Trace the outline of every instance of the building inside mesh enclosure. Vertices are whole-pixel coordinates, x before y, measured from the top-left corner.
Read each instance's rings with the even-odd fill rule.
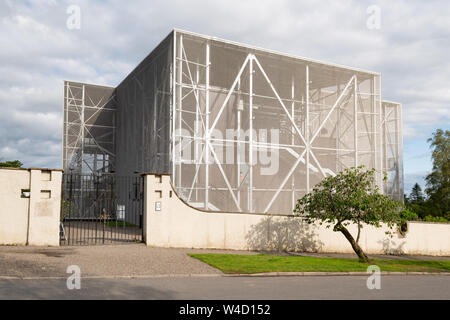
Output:
[[[68,81],[64,83],[64,115],[63,170],[84,174],[128,176],[146,172],[171,174],[173,184],[178,196],[194,207],[212,211],[292,214],[296,201],[323,179],[348,167],[363,166],[377,169],[377,184],[384,193],[397,200],[403,200],[402,117],[401,104],[381,100],[381,74],[293,56],[174,29],[116,88]]]

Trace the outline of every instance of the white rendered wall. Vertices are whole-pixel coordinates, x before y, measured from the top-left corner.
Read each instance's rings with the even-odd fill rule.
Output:
[[[18,169],[0,168],[0,245],[23,245],[46,246],[59,246],[59,231],[61,200],[61,180],[62,172],[59,170],[35,169]],[[22,198],[22,190],[30,190],[29,194],[29,198]]]
[[[250,214],[216,213],[200,211],[189,206],[179,199],[171,185],[170,176],[145,175],[144,238],[148,246],[179,248],[229,249],[238,250],[305,251],[320,252],[353,253],[351,246],[342,234],[335,232],[322,226],[309,226],[299,218],[288,216],[279,216]],[[407,236],[403,237],[396,234],[391,238],[385,234],[387,228],[377,228],[366,226],[361,233],[360,245],[368,254],[404,254],[433,255],[437,256],[450,255],[450,224],[409,223]],[[354,226],[349,229],[356,236],[356,227]]]
[[[26,244],[28,225],[28,217],[29,199],[25,198],[21,198],[21,189],[29,189],[30,177],[29,171],[25,170],[0,169],[0,244],[3,245],[11,244],[24,245]]]

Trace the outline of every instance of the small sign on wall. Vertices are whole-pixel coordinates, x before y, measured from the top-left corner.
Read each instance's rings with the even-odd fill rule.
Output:
[[[155,204],[155,211],[161,211],[161,202],[160,201],[156,201]]]

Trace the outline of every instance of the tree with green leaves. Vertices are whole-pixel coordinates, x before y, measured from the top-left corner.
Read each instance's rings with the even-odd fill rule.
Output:
[[[419,184],[417,182],[413,187],[410,194],[409,198],[408,198],[410,203],[417,204],[423,203],[425,200],[425,198],[421,188]]]
[[[450,131],[446,130],[438,129],[428,141],[431,144],[433,165],[432,172],[426,178],[427,185],[426,192],[428,196],[430,205],[434,208],[435,213],[440,216],[444,216],[450,213]]]
[[[419,184],[417,182],[413,187],[411,191],[410,195],[405,202],[405,205],[408,210],[417,214],[419,218],[424,219],[426,215],[430,214],[430,211],[428,203],[426,198]]]
[[[0,167],[17,168],[21,168],[23,164],[19,160],[16,160],[12,161],[0,162]]]
[[[390,229],[402,223],[401,212],[402,206],[401,202],[390,199],[379,192],[379,188],[375,183],[375,170],[364,170],[364,167],[346,169],[335,176],[327,177],[314,187],[312,191],[299,200],[294,211],[298,215],[302,215],[308,224],[313,224],[317,222],[321,225],[326,225],[327,229],[333,227],[333,231],[342,233],[349,242],[362,263],[370,260],[359,245],[360,233],[364,223],[365,224],[380,228],[384,222]],[[358,225],[358,232],[356,240],[347,228],[351,224]]]

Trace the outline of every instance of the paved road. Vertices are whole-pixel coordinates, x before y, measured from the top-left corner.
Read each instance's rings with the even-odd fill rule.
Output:
[[[259,300],[266,299],[274,300],[279,299],[287,300],[310,299],[444,299],[450,300],[450,276],[440,275],[434,275],[420,276],[416,275],[400,276],[390,276],[386,275],[381,278],[381,290],[369,290],[366,285],[367,277],[363,276],[314,276],[292,277],[218,277],[214,276],[200,277],[172,277],[136,279],[81,279],[81,290],[67,290],[65,279],[41,280],[0,280],[0,299],[158,299],[193,299],[197,300],[231,299],[242,300],[255,299]]]

